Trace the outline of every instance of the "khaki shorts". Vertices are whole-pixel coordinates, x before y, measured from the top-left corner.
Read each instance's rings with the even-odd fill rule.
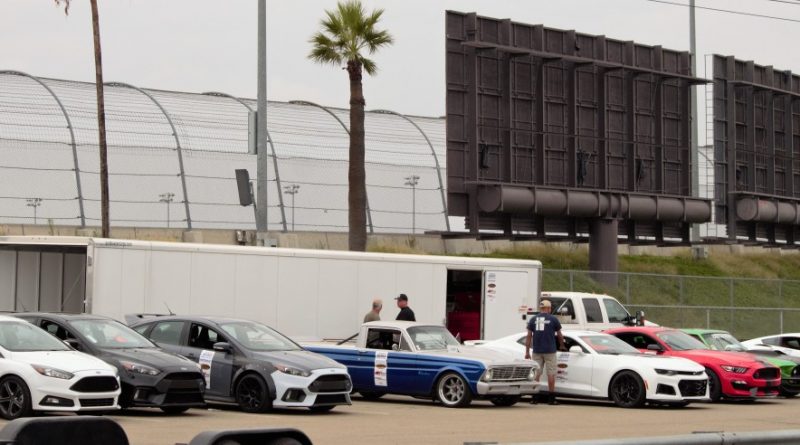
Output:
[[[548,376],[555,376],[557,373],[557,360],[556,353],[549,353],[545,354],[537,353],[532,353],[532,359],[540,366],[539,375],[541,375],[542,371],[545,371]]]

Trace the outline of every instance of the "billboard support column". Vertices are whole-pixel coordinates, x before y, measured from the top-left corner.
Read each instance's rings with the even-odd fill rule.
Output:
[[[594,219],[589,224],[590,228],[589,241],[589,270],[602,273],[592,273],[592,278],[596,281],[607,285],[614,286],[618,285],[618,278],[616,273],[618,270],[617,239],[618,231],[618,220],[614,219]]]

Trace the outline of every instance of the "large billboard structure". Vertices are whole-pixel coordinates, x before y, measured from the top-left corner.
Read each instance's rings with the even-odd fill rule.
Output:
[[[691,157],[690,86],[706,82],[690,75],[691,54],[631,42],[462,13],[448,11],[446,20],[447,134],[448,214],[464,216],[472,236],[500,236],[514,239],[523,238],[586,240],[590,242],[590,267],[594,270],[615,270],[618,239],[625,242],[658,244],[689,241],[689,225],[711,220],[711,201],[692,197]]]
[[[768,66],[760,66],[751,61],[738,60],[730,56],[715,55],[713,59],[714,135],[715,189],[716,223],[726,224],[728,240],[734,242],[750,242],[769,245],[794,246],[800,239],[800,122],[800,76]]]

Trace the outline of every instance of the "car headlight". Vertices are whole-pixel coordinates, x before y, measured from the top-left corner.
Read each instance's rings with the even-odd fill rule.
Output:
[[[275,366],[277,370],[283,373],[295,376],[308,377],[311,375],[311,372],[281,364],[276,364]]]
[[[678,374],[678,371],[663,369],[655,369],[655,372],[658,374],[662,375],[673,376]]]
[[[493,376],[493,369],[489,367],[483,374],[481,378],[481,381],[486,382],[488,382],[492,380]]]
[[[722,365],[721,368],[726,371],[729,372],[740,374],[746,373],[748,369],[749,368],[736,366],[728,365]]]
[[[131,373],[137,374],[141,374],[153,376],[160,374],[161,370],[150,366],[134,362],[126,361],[120,361],[120,363],[124,369]]]
[[[74,374],[55,368],[45,366],[35,365],[31,365],[36,371],[42,375],[50,377],[68,380],[73,378]]]

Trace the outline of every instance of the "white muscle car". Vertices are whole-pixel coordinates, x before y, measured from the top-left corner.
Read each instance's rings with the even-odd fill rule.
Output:
[[[782,334],[760,337],[740,342],[749,348],[753,347],[757,347],[761,348],[765,347],[782,353],[793,358],[800,358],[800,333],[784,333]]]

